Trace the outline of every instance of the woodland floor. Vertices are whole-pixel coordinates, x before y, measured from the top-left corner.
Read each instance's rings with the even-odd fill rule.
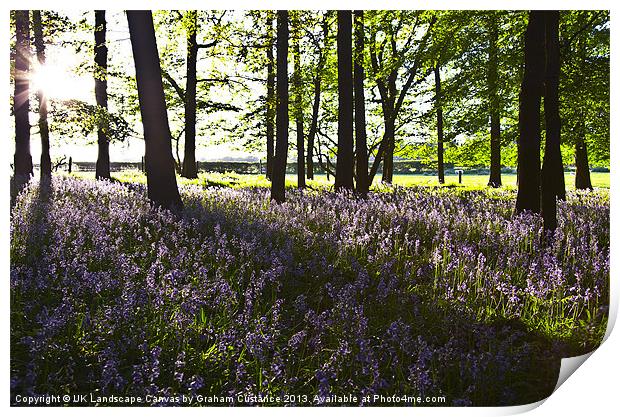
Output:
[[[286,204],[272,204],[261,177],[230,174],[204,174],[197,180],[179,180],[185,210],[177,214],[153,208],[147,199],[143,173],[123,173],[113,182],[56,175],[48,186],[34,181],[16,198],[11,213],[11,396],[42,394],[158,395],[251,396],[235,405],[254,405],[258,394],[290,399],[292,405],[315,405],[333,395],[365,395],[445,397],[446,403],[435,404],[430,400],[421,405],[511,405],[533,402],[548,396],[556,383],[560,357],[585,353],[599,345],[606,328],[609,297],[609,190],[569,191],[567,201],[558,204],[559,227],[553,240],[541,240],[541,220],[533,215],[513,216],[515,191],[512,187],[490,190],[480,186],[483,176],[467,186],[377,188],[367,199],[330,191],[320,179],[306,192],[295,190],[295,176],[289,176]],[[410,399],[398,404],[372,403],[365,405],[413,405]],[[603,175],[593,181],[609,184]]]

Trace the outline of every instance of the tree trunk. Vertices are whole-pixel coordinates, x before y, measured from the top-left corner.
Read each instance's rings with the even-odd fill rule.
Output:
[[[276,101],[275,92],[275,78],[274,61],[273,48],[274,44],[273,37],[273,16],[271,11],[268,11],[267,24],[267,85],[266,108],[266,145],[267,149],[266,166],[266,177],[272,179],[274,152],[274,122]]]
[[[338,63],[338,142],[335,186],[336,190],[344,189],[353,190],[353,76],[352,41],[352,13],[348,10],[338,10],[338,19],[337,47]]]
[[[585,140],[585,125],[582,119],[578,123],[575,153],[575,164],[576,168],[575,177],[575,188],[579,190],[583,190],[587,189],[592,190],[593,188],[591,182],[587,149],[587,146]]]
[[[171,146],[171,135],[167,117],[165,97],[162,82],[160,65],[151,11],[126,11],[135,65],[139,101],[145,141],[145,160],[147,180],[148,197],[157,205],[166,208],[182,208],[183,204],[178,191]]]
[[[101,10],[95,10],[95,29],[94,33],[95,39],[95,47],[94,51],[95,57],[95,91],[96,103],[101,112],[99,113],[107,112],[108,107],[107,84],[107,56],[108,50],[106,44],[106,24],[105,11]],[[102,119],[101,116],[98,121],[98,127],[97,131],[98,139],[98,155],[96,165],[96,179],[111,179],[110,170],[109,141],[107,134],[107,118]]]
[[[489,55],[487,79],[489,95],[488,99],[490,118],[490,174],[488,186],[496,188],[502,186],[501,175],[501,141],[500,137],[501,133],[500,116],[500,102],[498,92],[498,52],[497,48],[498,36],[498,31],[496,18],[493,14],[490,18],[489,37]]]
[[[544,81],[545,65],[544,58],[545,54],[544,47],[545,28],[544,19],[544,12],[532,10],[529,14],[529,20],[525,36],[525,69],[520,94],[518,156],[518,189],[516,205],[516,212],[520,213],[527,210],[536,213],[540,213],[540,143],[541,139],[540,128],[540,104]]]
[[[383,158],[384,153],[387,146],[387,140],[388,132],[386,131],[383,136],[378,149],[374,160],[369,172],[368,179],[368,184],[372,184],[375,176],[377,172]],[[387,120],[384,121],[387,130],[388,125]]]
[[[288,107],[289,103],[288,82],[288,40],[289,36],[288,19],[288,11],[279,9],[277,17],[277,63],[276,61],[277,79],[276,138],[276,146],[272,176],[271,193],[271,199],[281,203],[285,201],[285,181],[288,145],[288,126],[289,120]]]
[[[187,178],[197,178],[197,168],[195,155],[196,143],[196,101],[197,79],[197,56],[198,52],[197,37],[198,26],[197,17],[197,11],[191,10],[186,12],[186,16],[189,24],[186,30],[187,52],[186,83],[184,108],[185,112],[185,136],[183,165],[182,169],[181,176]]]
[[[496,188],[501,187],[502,183],[501,176],[501,133],[500,118],[498,112],[492,112],[490,119],[490,130],[491,140],[490,144],[491,150],[490,155],[491,159],[490,168],[490,174],[488,186]]]
[[[385,141],[385,149],[383,155],[383,162],[382,181],[387,184],[392,184],[393,180],[394,159],[395,141],[395,127],[397,112],[395,105],[396,95],[396,85],[397,73],[393,71],[388,78],[387,83],[387,97],[383,101],[382,105],[384,117],[385,131],[383,140]]]
[[[175,154],[174,152],[175,160],[175,172],[179,174],[180,176],[182,169],[182,162],[180,158],[179,149],[179,144],[181,136],[183,135],[185,131],[185,127],[183,127],[183,128],[176,137],[172,137],[175,143]]]
[[[29,26],[30,22],[29,11],[25,10],[15,10],[16,40],[15,68],[14,77],[14,91],[13,110],[15,118],[15,140],[14,171],[16,182],[20,186],[27,181],[33,172],[33,167],[30,149],[29,97],[29,73],[30,51],[30,31]]]
[[[394,121],[391,117],[387,120],[385,120],[385,127],[386,131],[384,137],[386,144],[385,151],[383,157],[382,178],[382,182],[388,184],[392,184],[393,180],[393,173],[395,141],[395,136],[394,132],[395,130]]]
[[[320,106],[321,84],[321,79],[318,72],[313,82],[314,86],[314,97],[312,111],[311,121],[308,136],[306,159],[307,175],[307,179],[313,179],[314,177],[313,153],[314,141],[316,135],[318,122],[318,118]]]
[[[444,159],[443,144],[444,140],[443,123],[442,96],[440,70],[439,63],[434,67],[435,85],[435,98],[437,121],[437,152],[438,174],[438,180],[440,184],[445,184],[444,169]]]
[[[358,10],[354,12],[355,27],[355,50],[354,73],[355,118],[356,176],[356,191],[363,196],[367,195],[369,190],[368,175],[368,165],[367,144],[365,110],[364,81],[364,70],[363,66],[364,50],[364,15],[363,10]]]
[[[545,41],[546,63],[544,101],[545,124],[546,130],[545,151],[542,169],[541,197],[542,209],[545,230],[554,230],[557,226],[557,199],[565,200],[565,187],[562,158],[560,147],[560,140],[561,124],[559,112],[559,77],[560,71],[559,48],[559,11],[545,11]]]
[[[40,172],[41,178],[46,177],[51,177],[51,161],[50,152],[49,129],[47,117],[48,112],[47,107],[47,99],[42,88],[37,91],[37,97],[39,105],[39,119],[38,123],[41,141],[41,153]],[[43,37],[41,15],[41,10],[33,10],[33,24],[34,40],[39,66],[44,67],[46,61],[45,52],[45,45]]]
[[[294,65],[294,80],[293,78],[295,93],[295,113],[296,127],[297,149],[297,176],[298,188],[302,189],[306,187],[305,180],[305,173],[304,144],[305,140],[303,128],[303,110],[302,81],[300,57],[300,48],[299,44],[301,35],[300,23],[297,20],[296,25],[293,49]]]

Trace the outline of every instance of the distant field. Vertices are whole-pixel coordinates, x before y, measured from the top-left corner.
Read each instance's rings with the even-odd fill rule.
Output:
[[[209,186],[231,186],[236,188],[251,187],[268,187],[271,183],[262,175],[257,174],[215,173],[208,173],[200,172],[198,180],[189,180],[179,177],[179,184],[203,184]],[[401,186],[438,186],[437,177],[433,175],[411,174],[404,175],[394,175],[393,184]],[[146,182],[146,177],[142,172],[133,170],[112,173],[113,178],[126,182]],[[462,175],[462,186],[475,188],[486,187],[488,180],[488,175]],[[593,172],[590,177],[594,188],[610,188],[610,173],[600,172]],[[306,182],[312,187],[324,187],[333,185],[333,177],[328,181],[326,175],[315,175],[315,180]],[[507,188],[516,188],[516,174],[502,174],[502,185]],[[445,175],[445,185],[451,186],[458,185],[458,175]],[[566,172],[565,177],[567,189],[574,189],[574,174]],[[292,187],[297,185],[296,175],[290,174],[286,176],[286,185]],[[94,172],[77,172],[72,175],[87,178],[94,177]],[[380,185],[380,175],[376,175],[373,185],[376,186]]]
[[[425,175],[412,174],[410,175],[394,175],[394,184],[403,186],[420,185],[438,185],[437,177]],[[600,188],[610,188],[610,173],[606,172],[591,172],[591,179],[593,187]],[[487,186],[489,175],[463,175],[462,179],[465,186]],[[506,187],[516,187],[517,174],[502,174],[502,184]],[[565,172],[565,182],[568,189],[574,189],[575,178],[573,173]],[[446,185],[454,184],[458,184],[458,175],[446,175],[445,180]]]

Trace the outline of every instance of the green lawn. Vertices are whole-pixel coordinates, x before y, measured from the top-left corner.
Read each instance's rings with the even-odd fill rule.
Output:
[[[178,177],[179,184],[194,184],[207,186],[244,187],[269,187],[270,183],[263,175],[252,174],[220,173],[207,173],[201,172],[198,179],[190,180]],[[401,186],[438,186],[437,177],[433,175],[411,174],[394,175],[393,184]],[[124,182],[131,182],[146,183],[146,177],[141,171],[124,171],[112,173],[112,177]],[[462,185],[469,188],[485,188],[488,181],[488,175],[462,175]],[[592,183],[595,188],[610,188],[610,173],[600,172],[592,172],[591,177]],[[315,179],[307,182],[310,187],[321,188],[333,185],[333,177],[328,181],[326,175],[315,175]],[[516,174],[502,174],[502,182],[505,188],[516,188]],[[458,175],[445,175],[445,185],[451,186],[458,185]],[[574,174],[566,172],[565,177],[567,189],[574,189]],[[296,187],[297,183],[296,175],[290,174],[286,176],[286,187]],[[77,177],[90,178],[95,177],[93,172],[77,172],[72,174]],[[381,176],[377,175],[373,184],[375,187],[381,184]]]

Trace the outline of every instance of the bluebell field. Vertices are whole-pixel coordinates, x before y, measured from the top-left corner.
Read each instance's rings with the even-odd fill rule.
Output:
[[[554,239],[541,239],[542,219],[532,214],[513,216],[515,191],[483,191],[422,187],[372,192],[366,200],[344,193],[287,190],[287,202],[281,205],[270,203],[268,189],[181,188],[185,209],[178,214],[152,207],[142,186],[54,177],[50,187],[34,181],[18,195],[11,213],[11,395],[98,393],[102,395],[319,395],[395,395],[446,396],[446,405],[508,405],[530,403],[549,395],[556,382],[560,357],[588,352],[600,344],[607,324],[609,280],[609,192],[569,192],[567,202],[559,202],[559,225]]]

